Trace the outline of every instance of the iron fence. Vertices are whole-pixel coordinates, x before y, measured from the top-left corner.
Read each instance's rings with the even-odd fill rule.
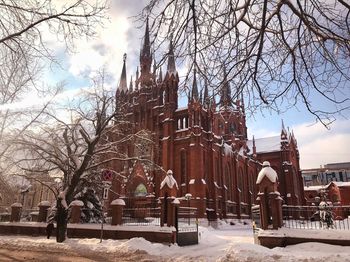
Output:
[[[123,221],[123,225],[130,226],[134,225],[141,226],[147,226],[149,225],[160,226],[160,219],[161,211],[160,207],[153,208],[149,207],[143,208],[138,207],[136,208],[125,208],[123,211],[123,215],[122,219]]]
[[[153,197],[125,197],[124,200],[126,205],[123,211],[123,225],[130,226],[134,225],[141,226],[147,226],[149,225],[160,226],[160,222],[161,210],[159,201]]]
[[[282,208],[283,221],[284,227],[290,228],[307,229],[329,229],[346,230],[350,230],[350,206],[289,206],[284,205]]]

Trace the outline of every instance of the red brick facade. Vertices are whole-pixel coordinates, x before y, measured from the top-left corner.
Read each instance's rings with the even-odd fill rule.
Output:
[[[113,183],[112,189],[120,195],[134,196],[138,186],[146,189],[148,194],[152,194],[156,197],[160,196],[160,184],[165,176],[167,170],[171,169],[178,185],[177,197],[184,197],[187,192],[192,195],[190,205],[198,208],[198,216],[205,217],[207,209],[213,211],[219,217],[249,217],[251,205],[255,203],[257,196],[256,178],[263,160],[268,160],[276,170],[282,183],[280,192],[282,197],[288,197],[286,192],[290,192],[293,203],[299,203],[303,197],[302,185],[293,180],[299,181],[299,157],[294,136],[284,139],[279,151],[259,155],[254,141],[248,141],[243,98],[236,98],[235,102],[231,101],[230,87],[228,81],[224,79],[218,107],[213,98],[209,98],[207,86],[204,87],[203,99],[199,98],[196,76],[195,74],[187,107],[179,108],[178,104],[179,78],[176,70],[172,44],[168,53],[167,70],[163,78],[161,70],[156,75],[156,68],[151,71],[152,58],[147,25],[143,46],[140,55],[140,64],[141,72],[136,71],[136,81],[127,86],[125,61],[119,86],[116,94],[117,106],[124,106],[126,119],[132,123],[130,133],[140,132],[155,143],[148,144],[139,140],[121,147],[127,156],[135,156],[152,161],[116,161],[107,167],[123,175],[125,179],[116,178]],[[111,199],[119,196],[112,194]]]

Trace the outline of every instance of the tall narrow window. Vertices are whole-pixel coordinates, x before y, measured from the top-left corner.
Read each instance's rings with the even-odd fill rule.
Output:
[[[231,181],[230,170],[228,165],[226,165],[225,172],[225,184],[227,188],[227,199],[231,200]]]
[[[239,194],[239,201],[242,202],[243,202],[243,172],[242,168],[239,168],[239,170],[237,178],[237,187]]]
[[[181,184],[186,184],[187,180],[187,164],[186,153],[185,149],[181,149],[180,154],[180,160],[181,164],[180,162],[181,168]]]

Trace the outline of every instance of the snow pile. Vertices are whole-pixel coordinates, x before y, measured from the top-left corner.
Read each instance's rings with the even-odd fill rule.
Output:
[[[286,248],[279,248],[269,249],[258,245],[242,243],[233,244],[225,256],[218,261],[252,261],[256,262],[275,261],[294,262],[298,261],[317,262],[321,261],[338,262],[342,262],[349,261],[350,251],[350,247],[345,247],[311,242],[284,247]]]
[[[256,184],[260,184],[262,180],[265,176],[272,182],[275,183],[277,180],[277,175],[276,171],[272,168],[270,167],[270,163],[268,161],[264,161],[263,163],[263,167],[259,173],[257,179]]]
[[[128,240],[104,240],[101,244],[99,239],[68,239],[63,243],[56,243],[55,239],[48,239],[41,237],[0,236],[0,247],[22,250],[48,250],[60,252],[67,250],[81,251],[80,253],[91,251],[98,253],[114,253],[118,252],[126,254],[124,258],[128,258],[127,254],[142,253],[146,254],[146,252],[156,257],[146,261],[206,261],[210,262],[219,261],[223,262],[234,261],[283,261],[287,262],[302,261],[312,262],[321,261],[333,262],[338,261],[342,262],[349,261],[350,255],[350,247],[346,247],[336,246],[318,243],[306,243],[280,248],[269,249],[252,243],[254,243],[251,221],[240,221],[236,220],[226,221],[217,221],[217,229],[207,226],[208,221],[200,220],[199,233],[199,244],[191,246],[181,247],[175,245],[167,245],[156,243],[152,243],[142,238],[135,238]],[[290,235],[292,230],[285,229],[276,231],[265,231],[264,234],[286,234]],[[327,230],[327,234],[331,234],[331,230]],[[338,235],[345,233],[342,230]],[[350,237],[348,233],[346,237]]]

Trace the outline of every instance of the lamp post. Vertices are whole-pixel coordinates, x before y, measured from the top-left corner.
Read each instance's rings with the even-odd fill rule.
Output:
[[[190,225],[190,200],[192,196],[192,194],[188,193],[185,194],[185,199],[187,200],[188,204],[188,225]]]

